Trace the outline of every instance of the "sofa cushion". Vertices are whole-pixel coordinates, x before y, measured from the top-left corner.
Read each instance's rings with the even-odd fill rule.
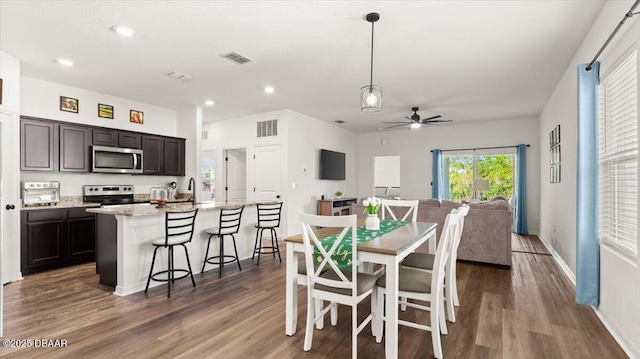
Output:
[[[419,208],[422,207],[440,207],[440,201],[436,199],[431,198],[429,199],[423,199],[419,200]]]
[[[440,207],[450,208],[451,209],[460,207],[462,203],[461,202],[446,200],[442,200]]]

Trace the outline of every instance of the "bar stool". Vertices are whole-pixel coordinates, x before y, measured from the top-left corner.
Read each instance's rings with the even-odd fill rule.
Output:
[[[206,263],[219,264],[219,277],[221,278],[222,269],[225,263],[226,264],[237,262],[240,271],[242,270],[240,264],[234,234],[238,233],[244,206],[238,206],[240,207],[224,208],[220,210],[220,217],[219,226],[206,229],[205,231],[209,236],[204,262],[202,268],[203,273]],[[208,255],[211,239],[214,235],[220,238],[220,246],[219,255],[210,257]],[[233,240],[235,255],[224,255],[224,236],[230,236]],[[227,260],[226,258],[231,258]]]
[[[276,230],[280,225],[281,211],[283,203],[281,202],[276,203],[263,203],[257,204],[257,211],[258,223],[254,226],[257,228],[256,237],[252,259],[252,261],[257,253],[258,255],[257,265],[259,265],[260,258],[260,254],[273,254],[274,259],[277,252],[281,263],[282,261],[279,249],[278,240]],[[269,230],[271,234],[271,246],[263,246],[263,234],[264,230]]]
[[[151,280],[158,281],[167,281],[167,298],[170,298],[171,283],[174,283],[176,279],[181,279],[190,276],[194,288],[196,286],[191,267],[188,252],[185,244],[192,240],[195,220],[198,209],[186,212],[165,212],[165,238],[151,243],[155,247],[154,251],[149,275],[145,290],[146,294]],[[159,248],[168,248],[168,269],[153,273],[154,266],[157,252]],[[188,269],[178,269],[174,268],[174,253],[173,248],[176,246],[182,246],[185,251]],[[177,278],[175,276],[175,272],[186,273]],[[166,274],[166,278],[158,277]]]

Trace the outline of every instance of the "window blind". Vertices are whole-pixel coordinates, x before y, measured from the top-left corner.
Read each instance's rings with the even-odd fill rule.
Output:
[[[638,211],[638,115],[637,111],[638,93],[637,70],[637,55],[635,51],[627,58],[605,79],[599,84],[599,132],[598,136],[599,148],[599,236],[601,241],[616,247],[633,255],[637,255]]]

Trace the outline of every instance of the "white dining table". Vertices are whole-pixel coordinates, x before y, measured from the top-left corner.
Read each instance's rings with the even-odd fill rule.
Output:
[[[358,261],[384,265],[386,269],[387,283],[386,291],[385,350],[386,358],[398,358],[398,277],[400,262],[428,240],[428,249],[430,253],[435,253],[436,241],[436,223],[420,222],[409,222],[404,225],[374,239],[358,245]],[[296,331],[298,304],[297,306],[298,253],[304,253],[304,247],[301,234],[284,238],[287,246],[286,265],[286,296],[285,333],[290,336],[294,335]]]

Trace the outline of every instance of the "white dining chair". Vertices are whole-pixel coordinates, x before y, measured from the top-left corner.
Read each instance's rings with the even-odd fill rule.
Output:
[[[398,220],[412,222],[416,222],[417,218],[418,205],[419,201],[417,200],[394,200],[384,199],[381,201],[382,213],[382,220],[386,219],[387,212],[393,220]],[[399,220],[400,214],[400,210],[401,208],[405,210],[404,214]]]
[[[456,269],[457,257],[457,252],[460,242],[464,225],[464,220],[470,209],[469,205],[464,204],[457,209],[460,216],[460,223],[456,230],[453,240],[452,250],[449,257],[446,269],[445,280],[445,299],[446,303],[448,320],[452,323],[456,321],[455,316],[454,306],[459,306],[459,299],[457,285],[457,273]],[[432,271],[434,260],[434,255],[427,253],[411,253],[401,264],[401,266],[427,271]]]
[[[452,246],[456,228],[459,224],[460,215],[453,212],[447,215],[437,248],[433,268],[431,273],[401,266],[398,276],[399,297],[403,298],[401,302],[409,307],[430,312],[430,326],[402,320],[398,320],[397,324],[431,332],[433,349],[435,358],[442,358],[443,356],[440,334],[446,334],[446,325],[444,315],[444,288],[445,268]],[[372,311],[374,316],[376,342],[381,343],[383,334],[382,330],[384,318],[383,312],[386,290],[386,274],[377,281],[376,292],[376,309]],[[421,305],[404,301],[404,298],[429,302],[429,306]]]
[[[334,303],[352,306],[352,357],[357,358],[357,335],[372,319],[371,313],[358,326],[357,305],[371,295],[373,304],[375,302],[374,289],[377,276],[365,273],[357,272],[357,215],[339,216],[319,216],[300,212],[299,216],[303,230],[303,242],[305,249],[305,257],[307,284],[307,317],[304,346],[305,351],[311,350],[314,327],[314,323],[321,320]],[[352,248],[352,255],[348,270],[340,269],[331,257],[347,242],[351,242]],[[321,239],[316,234],[316,227],[341,228],[334,242],[323,248]],[[333,303],[326,308],[313,310],[317,299]],[[312,264],[318,263],[317,268]]]

